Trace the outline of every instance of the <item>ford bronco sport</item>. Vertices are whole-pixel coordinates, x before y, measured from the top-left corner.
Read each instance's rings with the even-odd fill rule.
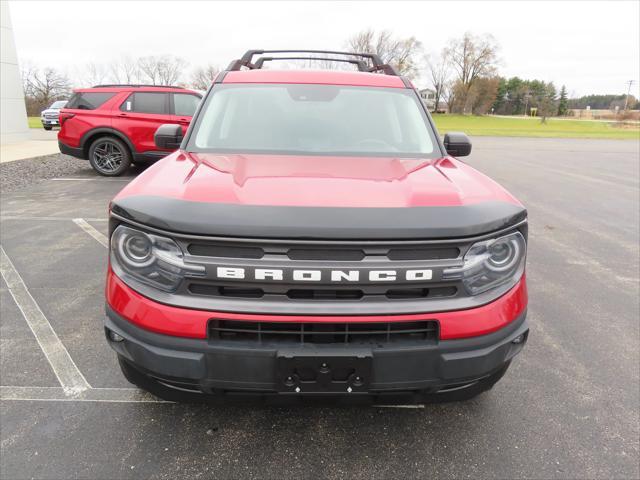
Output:
[[[277,70],[261,68],[289,51],[249,51],[216,77],[185,136],[180,125],[162,125],[154,136],[159,149],[179,149],[154,165],[126,186],[110,204],[110,259],[107,277],[105,333],[127,380],[165,399],[184,400],[253,396],[273,400],[330,397],[336,401],[364,399],[380,402],[461,400],[492,388],[527,341],[525,264],[527,241],[527,211],[502,187],[455,157],[469,155],[472,145],[463,133],[448,133],[441,142],[429,114],[412,85],[376,55],[310,51],[295,52],[353,64],[358,70]]]
[[[58,135],[59,148],[62,153],[83,159],[88,159],[95,171],[104,176],[115,176],[122,175],[132,163],[146,163],[161,159],[170,153],[170,149],[160,149],[155,145],[154,138],[155,131],[160,125],[169,123],[179,124],[184,133],[202,97],[197,92],[177,87],[134,85],[99,85],[91,88],[77,89],[60,114],[60,123],[61,129]]]

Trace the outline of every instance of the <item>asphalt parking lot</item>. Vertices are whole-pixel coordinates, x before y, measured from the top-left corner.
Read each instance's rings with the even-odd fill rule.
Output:
[[[640,146],[636,141],[476,138],[470,163],[508,188],[528,207],[530,222],[528,269],[531,333],[527,347],[495,389],[471,402],[406,408],[307,406],[303,407],[215,406],[164,404],[132,388],[122,376],[103,335],[103,283],[106,261],[107,204],[128,179],[100,179],[87,166],[66,177],[50,179],[2,195],[0,242],[2,246],[0,384],[1,478],[363,478],[639,478],[640,335],[639,326]]]

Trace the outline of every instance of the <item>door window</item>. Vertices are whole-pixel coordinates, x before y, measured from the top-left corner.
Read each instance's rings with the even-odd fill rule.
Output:
[[[74,109],[93,110],[99,107],[115,95],[115,93],[109,92],[76,92],[71,98],[65,108]]]
[[[190,94],[174,94],[174,109],[175,115],[180,116],[187,116],[192,117],[200,102],[200,97]]]
[[[120,110],[128,112],[146,113],[153,114],[168,114],[168,110],[167,106],[168,100],[168,93],[163,93],[137,92],[130,95],[121,106]]]

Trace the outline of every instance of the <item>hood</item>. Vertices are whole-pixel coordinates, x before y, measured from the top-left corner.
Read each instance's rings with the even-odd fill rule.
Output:
[[[143,173],[120,193],[119,197],[142,194],[169,197],[190,201],[250,205],[338,207],[374,207],[399,208],[425,206],[451,206],[471,204],[489,200],[498,200],[518,204],[517,200],[496,183],[467,165],[450,157],[426,159],[383,157],[346,157],[275,155],[226,155],[183,153],[175,152]]]
[[[120,216],[162,229],[193,234],[285,238],[331,238],[342,239],[361,238],[380,239],[464,237],[488,232],[508,226],[526,217],[526,212],[520,203],[499,185],[467,165],[450,157],[427,159],[383,157],[339,157],[283,155],[228,155],[175,152],[148,169],[126,186],[112,202],[112,211]]]
[[[54,109],[48,108],[50,109],[46,109],[41,112],[41,115],[48,113],[59,113],[61,109]]]

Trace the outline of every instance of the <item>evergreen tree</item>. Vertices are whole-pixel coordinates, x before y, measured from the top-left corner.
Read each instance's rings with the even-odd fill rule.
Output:
[[[567,115],[568,111],[568,96],[567,91],[565,86],[563,85],[561,88],[557,114],[558,116],[562,116]]]
[[[508,91],[507,86],[507,79],[500,77],[497,91],[496,98],[491,108],[493,109],[495,113],[502,113],[505,104]]]

